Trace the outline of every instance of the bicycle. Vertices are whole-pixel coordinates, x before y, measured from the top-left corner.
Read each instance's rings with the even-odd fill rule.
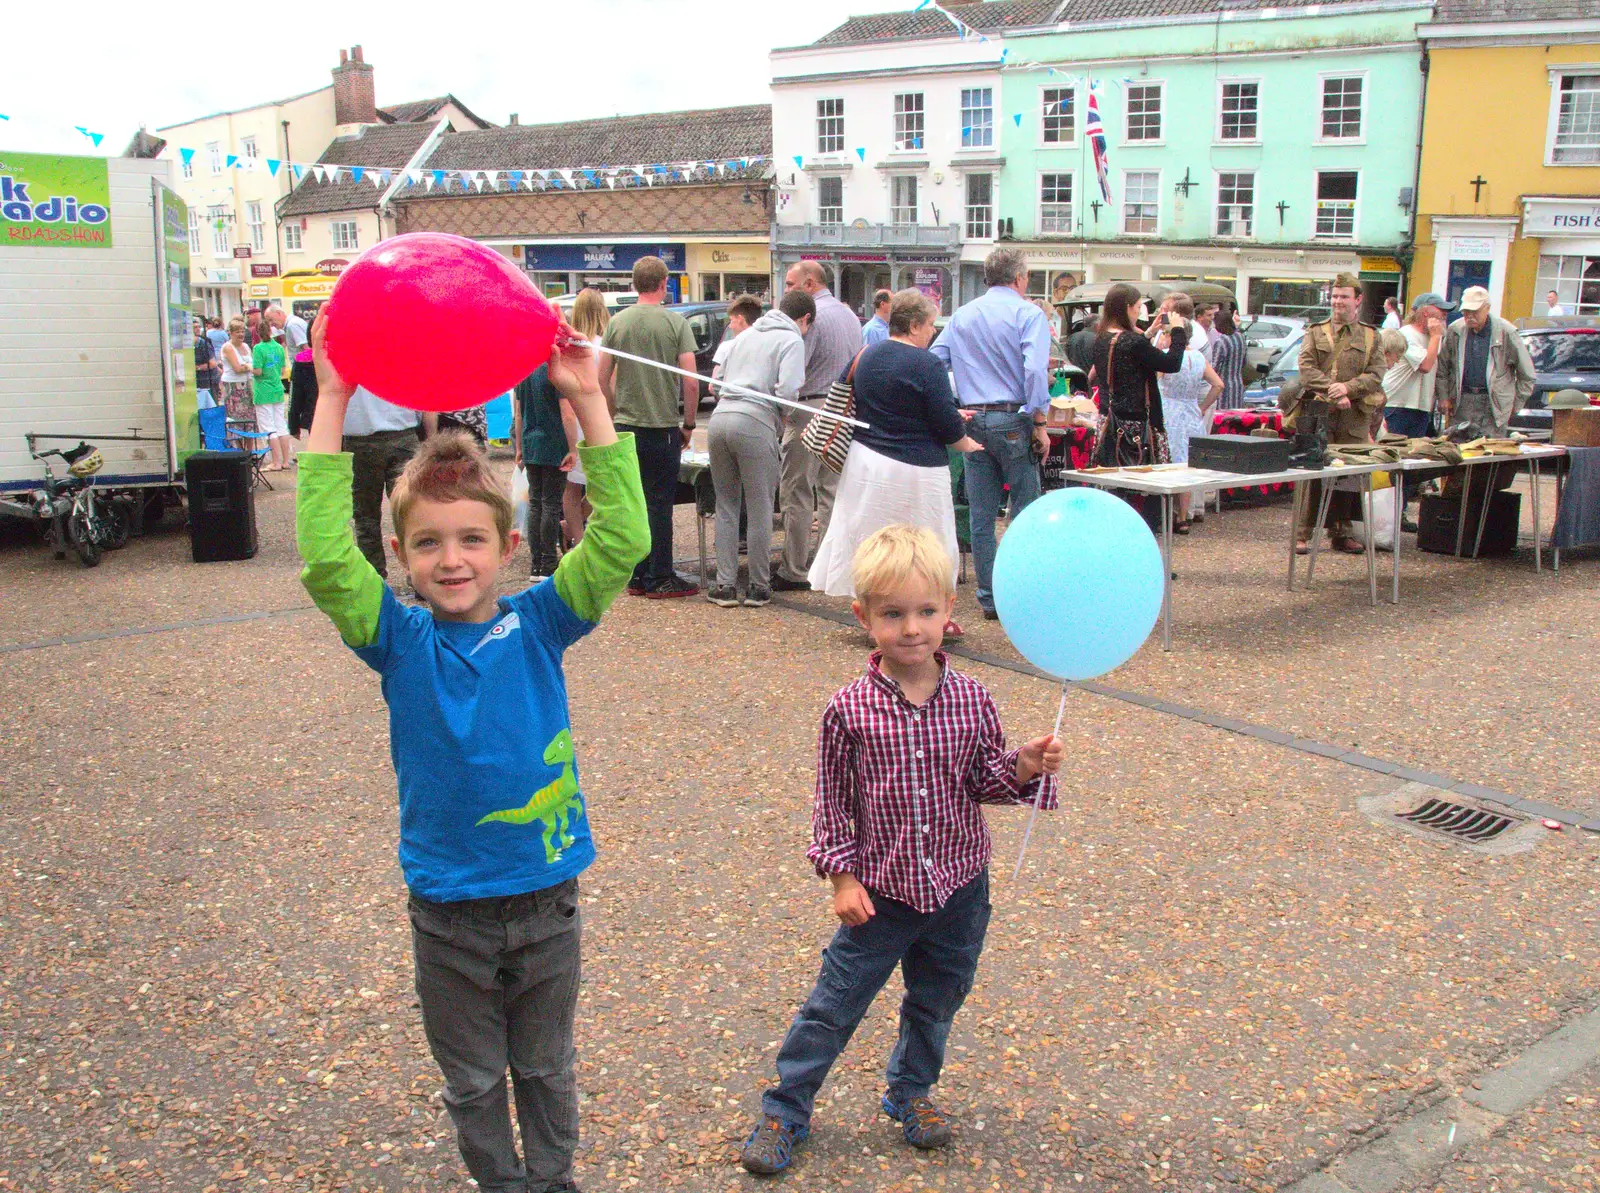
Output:
[[[69,546],[76,554],[84,567],[95,567],[100,563],[103,549],[117,549],[126,544],[129,529],[126,515],[115,504],[97,497],[91,477],[103,467],[103,458],[97,448],[81,441],[71,449],[30,450],[30,455],[44,465],[44,485],[30,494],[33,512],[42,524],[45,539],[54,549],[56,559],[65,558]],[[57,478],[51,467],[49,457],[57,457],[65,464],[68,476]]]

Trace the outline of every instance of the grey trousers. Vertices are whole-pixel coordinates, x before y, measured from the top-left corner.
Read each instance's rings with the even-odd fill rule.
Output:
[[[826,536],[840,477],[824,466],[819,458],[802,446],[801,436],[812,416],[786,409],[781,447],[780,509],[785,540],[779,574],[789,581],[806,581],[813,553],[811,530],[814,517],[817,524],[817,544]],[[805,398],[807,405],[821,409],[823,397]]]
[[[418,431],[385,431],[356,436],[342,436],[342,450],[353,455],[352,500],[355,536],[360,551],[382,578],[387,574],[381,518],[384,497],[390,494],[404,469],[419,447]]]
[[[514,897],[437,904],[412,896],[410,906],[418,993],[427,1040],[446,1080],[445,1101],[466,1167],[484,1193],[552,1193],[569,1187],[579,1128],[573,1025],[579,987],[580,919],[576,878],[550,888]],[[518,1158],[513,1138],[505,1082],[509,1066],[526,1161]]]
[[[709,424],[708,443],[716,506],[715,540],[717,585],[731,587],[737,582],[741,512],[748,515],[747,544],[751,588],[770,588],[771,553],[774,501],[778,491],[780,472],[780,442],[772,427],[759,418],[733,410],[715,412]]]

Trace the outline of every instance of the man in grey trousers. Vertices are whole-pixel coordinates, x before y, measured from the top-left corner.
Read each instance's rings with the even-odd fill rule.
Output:
[[[780,441],[783,412],[773,403],[732,390],[727,392],[712,382],[718,401],[709,425],[708,443],[716,502],[716,579],[706,598],[720,607],[761,606],[769,603],[773,509],[780,478]],[[783,294],[778,310],[765,313],[731,343],[720,380],[791,400],[796,398],[806,376],[806,349],[802,338],[811,325],[817,309],[811,296],[798,287]],[[748,515],[749,582],[742,601],[737,590],[741,512]]]
[[[791,410],[785,412],[781,451],[781,476],[779,500],[784,534],[783,557],[771,583],[777,592],[809,589],[807,577],[813,551],[811,533],[813,519],[817,525],[817,543],[826,535],[839,478],[801,443],[801,435],[812,416]],[[786,289],[802,290],[812,298],[817,313],[806,337],[806,375],[800,390],[801,400],[819,409],[831,386],[843,375],[862,346],[862,325],[854,313],[830,293],[822,267],[814,261],[800,261],[789,268],[785,280]]]

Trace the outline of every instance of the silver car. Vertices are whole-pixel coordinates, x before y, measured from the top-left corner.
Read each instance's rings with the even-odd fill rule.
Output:
[[[1246,339],[1245,381],[1248,386],[1259,374],[1257,366],[1263,363],[1270,368],[1289,345],[1303,335],[1307,320],[1301,317],[1270,315],[1250,317],[1240,328]]]

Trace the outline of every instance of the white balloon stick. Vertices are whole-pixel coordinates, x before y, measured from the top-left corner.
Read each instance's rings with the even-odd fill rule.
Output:
[[[733,383],[716,380],[710,382],[713,389],[763,399],[779,405],[797,409],[817,417],[830,418],[864,430],[870,425],[854,418],[772,395]],[[701,380],[705,380],[702,375],[654,360],[587,341],[573,340],[573,344],[582,343],[598,351],[623,359],[650,366],[685,377]]]
[[[1013,881],[1019,876],[1026,853],[1031,832],[1043,797],[1043,783],[1041,782],[1038,793],[1035,798],[1025,832],[1024,838],[1013,875]],[[1063,682],[1058,714],[1052,737],[1058,741],[1065,708],[1065,703],[1068,689],[1067,684]]]

